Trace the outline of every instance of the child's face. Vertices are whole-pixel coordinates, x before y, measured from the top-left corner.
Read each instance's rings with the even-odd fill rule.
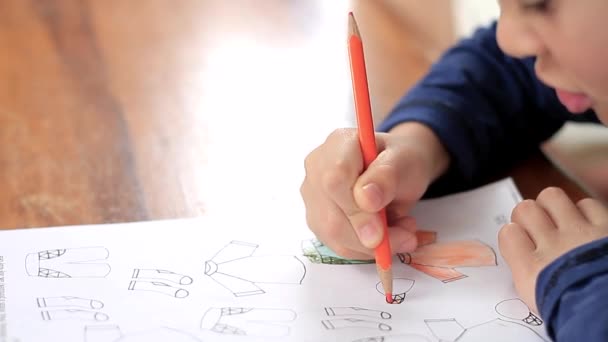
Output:
[[[537,56],[535,70],[540,80],[555,89],[560,100],[571,112],[582,112],[590,108],[594,109],[604,124],[608,124],[608,0],[499,0],[501,14],[498,23],[497,40],[504,52],[515,57]]]

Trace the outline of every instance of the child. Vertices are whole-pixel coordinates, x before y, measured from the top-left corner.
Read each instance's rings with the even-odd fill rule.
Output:
[[[405,95],[379,127],[377,142],[381,154],[362,175],[362,161],[355,129],[342,129],[334,132],[306,158],[306,175],[301,191],[306,207],[308,225],[319,239],[341,256],[348,258],[369,258],[382,237],[377,211],[386,206],[389,219],[390,240],[394,252],[408,252],[416,249],[415,222],[406,214],[419,198],[468,189],[477,185],[487,176],[506,168],[552,135],[568,120],[608,123],[608,16],[608,0],[500,0],[501,14],[498,21],[448,50],[423,79]],[[559,188],[549,188],[542,191],[535,200],[522,201],[512,212],[511,222],[501,229],[498,237],[500,251],[510,267],[516,288],[521,298],[546,321],[548,334],[556,341],[608,341],[608,209],[592,198],[573,203]]]

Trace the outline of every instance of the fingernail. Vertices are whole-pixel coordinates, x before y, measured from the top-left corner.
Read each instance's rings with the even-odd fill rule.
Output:
[[[370,183],[362,187],[363,192],[364,191],[365,195],[370,203],[375,209],[379,209],[382,205],[383,199],[383,195],[382,191],[378,185],[374,183]]]
[[[377,244],[378,239],[379,241],[379,231],[376,225],[371,222],[361,227],[358,232],[359,238],[361,243],[367,248],[374,248]]]

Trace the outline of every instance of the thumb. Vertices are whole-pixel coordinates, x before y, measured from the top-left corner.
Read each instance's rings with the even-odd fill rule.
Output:
[[[354,186],[353,192],[355,201],[361,210],[369,212],[377,212],[386,206],[395,199],[399,187],[401,171],[399,162],[389,150],[383,150],[358,179]]]

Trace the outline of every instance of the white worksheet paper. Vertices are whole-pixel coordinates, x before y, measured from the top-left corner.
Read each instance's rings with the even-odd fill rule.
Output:
[[[403,300],[401,304],[386,304],[374,264],[328,264],[303,254],[303,246],[311,247],[315,236],[307,229],[301,206],[291,212],[284,206],[269,207],[255,215],[247,215],[252,209],[179,220],[0,231],[0,330],[4,341],[114,342],[167,341],[177,342],[218,341],[459,341],[547,341],[542,320],[532,314],[515,292],[510,272],[498,249],[497,233],[521,198],[511,179],[507,178],[475,190],[420,202],[412,212],[419,226],[432,240],[411,254],[395,256],[393,266],[395,293]]]

